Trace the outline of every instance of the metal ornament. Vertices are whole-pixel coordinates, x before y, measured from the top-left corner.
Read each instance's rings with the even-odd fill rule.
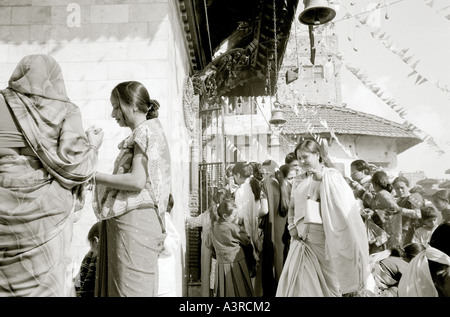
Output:
[[[331,21],[336,15],[336,11],[328,5],[328,0],[303,0],[305,8],[300,14],[298,18],[302,24],[311,25],[319,25],[327,23]]]

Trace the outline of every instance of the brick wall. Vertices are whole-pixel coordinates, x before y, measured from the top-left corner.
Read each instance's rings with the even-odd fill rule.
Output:
[[[177,295],[184,293],[184,275],[183,268],[185,241],[184,224],[185,214],[189,214],[189,138],[185,130],[182,105],[182,91],[184,81],[189,71],[189,57],[185,48],[184,37],[174,1],[168,0],[37,0],[1,0],[0,5],[0,87],[6,87],[8,79],[19,60],[25,55],[42,53],[52,55],[59,63],[62,69],[69,98],[80,107],[85,128],[92,124],[101,126],[105,132],[105,138],[99,153],[99,171],[112,172],[113,162],[118,152],[117,145],[131,130],[118,127],[115,121],[111,119],[110,92],[121,81],[138,80],[147,87],[152,98],[157,99],[161,103],[160,117],[170,144],[172,159],[173,191],[175,202],[173,217],[182,238],[182,246],[178,256],[177,278],[179,282]],[[72,270],[76,274],[82,259],[89,248],[86,236],[90,227],[96,220],[91,208],[91,199],[89,195],[85,206],[75,223],[72,248],[74,260]]]

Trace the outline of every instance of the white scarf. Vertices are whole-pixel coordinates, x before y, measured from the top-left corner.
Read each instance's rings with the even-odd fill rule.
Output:
[[[321,189],[320,187],[321,209],[324,229],[326,237],[326,248],[327,252],[335,266],[337,277],[343,294],[363,289],[375,292],[376,288],[374,279],[370,271],[368,243],[366,229],[359,212],[359,207],[351,189],[345,181],[340,172],[333,168],[324,168]]]
[[[401,280],[400,278],[398,293],[400,297],[438,297],[438,293],[434,285],[427,261],[430,260],[446,265],[450,266],[450,257],[446,254],[439,250],[428,245],[425,250],[420,253],[409,263],[407,271],[403,273]]]

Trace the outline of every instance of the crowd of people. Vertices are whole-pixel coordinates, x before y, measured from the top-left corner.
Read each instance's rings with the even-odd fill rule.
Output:
[[[175,296],[175,251],[180,244],[180,236],[172,222],[171,213],[174,203],[171,188],[169,148],[158,115],[159,104],[141,83],[133,81],[119,83],[111,92],[112,116],[120,126],[130,128],[131,134],[118,144],[119,151],[112,174],[97,171],[98,151],[103,141],[103,130],[93,127],[84,130],[79,108],[68,99],[59,64],[49,55],[29,55],[20,60],[5,89],[0,91],[0,202],[0,296],[75,296],[84,297]],[[349,178],[336,168],[328,156],[326,144],[314,139],[306,139],[299,142],[280,167],[273,159],[262,162],[239,162],[228,166],[222,188],[211,188],[209,208],[196,217],[186,219],[187,228],[201,227],[201,296],[209,297],[450,297],[450,198],[447,190],[440,190],[431,196],[411,187],[407,178],[399,176],[391,180],[383,169],[375,169],[362,159],[352,161]],[[70,262],[69,250],[75,213],[85,205],[86,190],[92,190],[92,207],[98,220],[87,234],[90,248],[82,263],[74,282],[67,268]]]
[[[447,277],[449,255],[442,246],[450,237],[449,225],[450,217],[449,194],[447,190],[440,190],[431,196],[425,195],[418,187],[410,189],[409,180],[400,175],[391,181],[386,172],[360,159],[351,162],[350,178],[344,175],[334,167],[327,154],[326,146],[314,140],[304,140],[298,144],[294,151],[286,155],[284,164],[279,166],[273,161],[236,163],[229,166],[225,184],[220,190],[222,194],[221,199],[214,201],[213,208],[207,211],[208,225],[203,227],[202,237],[208,236],[205,245],[207,260],[210,264],[206,269],[202,267],[202,281],[210,281],[203,286],[209,290],[201,296],[245,297],[274,296],[284,297],[299,296],[327,297],[331,296],[384,297],[413,296],[448,296],[449,281]],[[427,282],[435,285],[434,291],[429,287],[425,290],[420,286],[425,276],[432,279]],[[430,263],[428,275],[418,276],[418,264],[425,271],[424,264]],[[197,217],[187,219],[187,225],[191,227],[195,218],[205,217],[204,213]],[[440,236],[432,236],[439,226]],[[413,260],[419,255],[422,260]]]

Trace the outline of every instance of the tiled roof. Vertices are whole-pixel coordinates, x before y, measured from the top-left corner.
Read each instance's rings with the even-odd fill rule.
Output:
[[[340,106],[324,105],[307,105],[303,106],[299,105],[296,112],[292,107],[284,107],[284,117],[287,121],[283,126],[282,134],[309,135],[309,130],[316,134],[329,134],[332,129],[336,135],[361,135],[387,137],[397,139],[397,146],[398,154],[423,141],[422,139],[412,131],[404,126],[395,122],[373,115]]]

